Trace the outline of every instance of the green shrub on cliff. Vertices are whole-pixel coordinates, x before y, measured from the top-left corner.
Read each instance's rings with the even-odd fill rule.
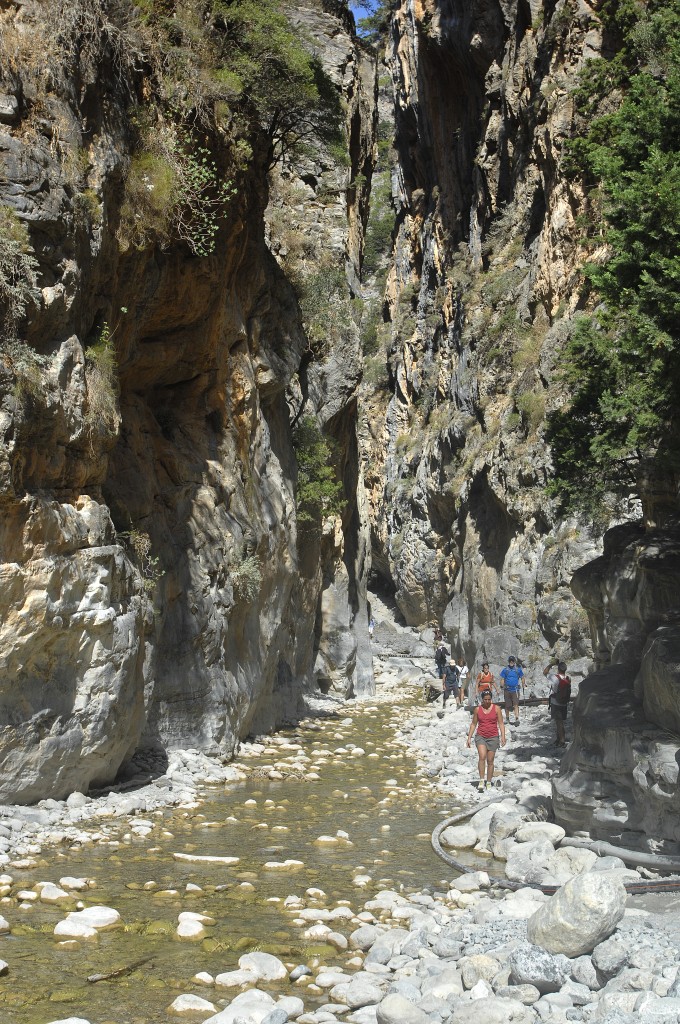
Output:
[[[33,252],[26,226],[8,206],[0,206],[0,340],[7,341],[15,339],[18,327],[29,306],[37,301],[37,275],[38,265]]]
[[[297,518],[299,523],[320,525],[321,520],[328,516],[340,514],[344,504],[342,498],[342,485],[338,480],[332,462],[332,448],[312,416],[305,416],[295,428],[293,440],[298,469],[298,475],[296,496]]]
[[[680,13],[676,0],[664,0],[643,7],[629,3],[604,5],[607,28],[622,40],[615,61],[594,61],[583,78],[577,97],[583,116],[584,129],[568,148],[565,168],[582,179],[591,196],[591,235],[606,245],[606,259],[585,265],[586,280],[602,303],[595,313],[577,320],[563,358],[563,377],[568,403],[550,417],[548,436],[552,447],[555,470],[553,490],[569,507],[580,507],[607,491],[626,491],[635,485],[641,473],[657,462],[677,471],[678,410],[680,406],[680,257],[678,247],[680,236]],[[620,103],[611,111],[612,89],[619,89]]]
[[[162,119],[159,124],[149,125],[144,134],[145,147],[133,156],[127,177],[117,240],[123,250],[131,246],[142,248],[154,241],[164,247],[177,238],[185,242],[195,255],[206,256],[214,250],[219,219],[226,214],[228,204],[235,190],[230,180],[222,178],[209,150],[198,141],[194,134]]]
[[[199,256],[213,251],[220,220],[226,215],[227,205],[243,170],[256,151],[268,167],[278,162],[286,152],[303,148],[312,140],[327,147],[346,145],[340,96],[304,38],[304,34],[286,17],[279,0],[144,0],[140,9],[125,0],[119,0],[117,9],[128,7],[127,25],[136,21],[148,68],[148,98],[131,116],[133,154],[128,174],[118,236],[122,246],[167,245],[180,238]]]

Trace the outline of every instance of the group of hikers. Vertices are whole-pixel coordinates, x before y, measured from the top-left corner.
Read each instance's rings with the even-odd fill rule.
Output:
[[[430,689],[435,696],[443,695],[444,708],[451,697],[455,698],[457,709],[462,707],[465,697],[474,710],[465,745],[470,747],[473,735],[478,754],[479,792],[491,789],[496,751],[506,743],[505,726],[510,724],[510,713],[514,714],[514,727],[519,726],[520,690],[525,691],[525,675],[522,665],[515,656],[510,656],[506,667],[501,670],[498,685],[487,661],[483,662],[473,686],[465,659],[450,659],[441,632],[435,632],[435,661],[442,690]],[[566,747],[565,724],[571,692],[571,684],[565,661],[550,661],[543,671],[550,684],[549,704],[551,717],[556,723],[556,746]]]

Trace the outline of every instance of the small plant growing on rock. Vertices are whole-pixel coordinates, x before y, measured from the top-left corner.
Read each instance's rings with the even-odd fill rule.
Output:
[[[232,582],[235,595],[241,600],[251,603],[256,599],[260,591],[262,582],[262,576],[260,563],[257,555],[249,555],[232,571]]]
[[[24,317],[29,305],[36,303],[38,294],[37,279],[38,264],[31,246],[27,228],[9,206],[0,206],[0,332],[3,340],[16,339],[19,325]]]
[[[144,588],[147,593],[153,593],[157,583],[162,574],[159,563],[159,557],[151,555],[151,540],[147,532],[131,529],[130,531],[122,533],[119,536],[126,541],[133,555],[135,563],[140,572]]]
[[[516,402],[517,407],[521,414],[523,420],[527,427],[531,432],[535,432],[545,418],[545,397],[543,391],[527,391],[517,397]]]
[[[167,122],[148,128],[143,134],[142,149],[131,158],[117,239],[123,251],[131,246],[142,249],[155,242],[164,248],[177,239],[184,241],[195,255],[206,256],[214,251],[219,219],[225,215],[228,203],[236,190],[229,179],[221,179],[217,166],[208,149],[193,138],[187,129]]]
[[[118,404],[119,387],[115,354],[111,332],[107,323],[103,324],[98,341],[87,350],[85,356],[85,375],[87,386],[87,403],[86,422],[92,439],[94,432],[103,429],[111,433],[117,430],[120,419]]]

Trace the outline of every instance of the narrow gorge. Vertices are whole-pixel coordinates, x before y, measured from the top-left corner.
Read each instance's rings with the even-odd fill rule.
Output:
[[[143,765],[161,774],[177,750],[195,750],[227,763],[245,740],[300,721],[311,694],[351,699],[376,693],[369,619],[378,597],[428,642],[440,624],[455,655],[498,668],[514,653],[537,684],[550,658],[564,658],[579,689],[571,744],[552,783],[555,817],[564,827],[646,850],[680,854],[680,603],[677,598],[678,469],[673,400],[677,390],[677,172],[678,16],[674,4],[556,0],[406,0],[371,5],[359,29],[343,0],[46,0],[0,0],[0,664],[1,668],[0,799],[7,805],[62,799],[136,778]],[[617,116],[634,123],[637,165],[629,166]],[[636,208],[647,212],[634,239],[624,233]],[[641,166],[656,184],[652,191],[633,176]],[[628,184],[630,196],[612,186],[613,168]],[[662,208],[666,232],[649,228]]]

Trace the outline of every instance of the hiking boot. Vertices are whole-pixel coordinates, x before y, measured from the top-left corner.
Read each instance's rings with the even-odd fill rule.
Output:
[[[480,778],[478,785],[478,789],[479,793],[484,792],[485,786],[484,780]]]
[[[514,723],[515,728],[520,726],[520,722],[519,719],[516,719]]]
[[[487,779],[485,786],[485,787],[487,791],[492,790],[492,782],[488,780]]]

